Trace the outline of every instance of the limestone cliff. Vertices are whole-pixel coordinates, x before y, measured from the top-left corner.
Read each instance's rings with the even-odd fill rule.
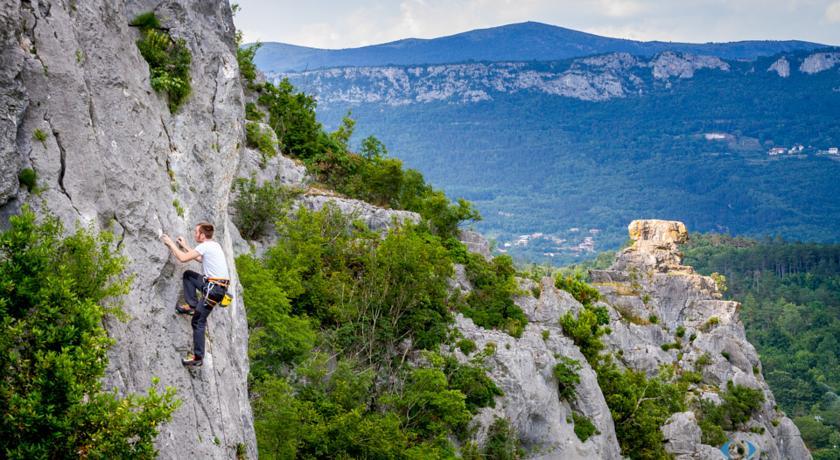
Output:
[[[217,237],[232,262],[232,227],[227,214],[230,187],[241,155],[243,106],[231,12],[227,1],[129,0],[41,1],[1,0],[0,7],[0,203],[4,217],[18,211],[23,204],[58,215],[69,229],[82,225],[115,231],[120,251],[129,258],[128,269],[134,276],[130,294],[123,299],[128,321],[108,320],[107,329],[115,341],[104,386],[126,393],[144,392],[154,376],[178,390],[177,397],[183,401],[172,422],[162,427],[157,443],[161,458],[232,458],[243,446],[249,458],[256,458],[256,445],[246,383],[248,373],[247,326],[241,301],[211,314],[208,329],[208,353],[203,367],[189,371],[179,361],[191,348],[190,320],[175,315],[173,308],[180,291],[180,275],[186,267],[174,261],[158,239],[162,232],[190,237],[194,222],[205,219],[217,223]],[[192,94],[177,112],[171,115],[164,98],[151,88],[149,68],[135,44],[140,32],[128,25],[137,14],[153,10],[171,36],[183,39],[191,53]],[[25,167],[36,171],[39,195],[18,187],[17,173]]]
[[[662,365],[676,364],[680,370],[693,370],[700,356],[707,355],[712,361],[702,370],[702,381],[689,387],[688,402],[701,398],[719,402],[728,382],[761,390],[766,400],[742,431],[727,433],[728,439],[752,443],[764,459],[806,459],[810,456],[793,422],[776,409],[773,396],[761,373],[761,363],[755,349],[747,340],[738,314],[739,303],[724,300],[713,278],[696,274],[691,267],[682,265],[678,244],[686,241],[688,236],[685,225],[679,222],[645,220],[631,222],[628,233],[635,244],[619,253],[610,270],[591,271],[594,285],[603,295],[602,305],[609,310],[611,332],[603,337],[607,347],[623,366],[655,376]],[[495,416],[506,416],[516,429],[531,458],[581,458],[602,459],[621,458],[610,413],[593,371],[572,341],[564,336],[557,320],[567,312],[577,313],[584,307],[565,291],[556,290],[551,277],[541,281],[539,298],[523,295],[515,299],[530,321],[519,340],[501,332],[482,329],[460,315],[456,327],[481,348],[491,341],[496,344],[496,353],[490,360],[490,374],[505,392],[495,409],[485,409],[476,417],[480,438]],[[723,459],[719,448],[702,444],[696,413],[689,411],[675,414],[661,428],[666,441],[666,449],[680,459]],[[576,398],[571,403],[558,397],[557,384],[550,371],[562,356],[583,362]],[[575,435],[570,415],[574,410],[591,419],[599,433],[582,443]],[[469,290],[469,282],[463,276],[453,284],[463,290]],[[523,291],[528,292],[537,287],[530,280],[521,280]],[[680,342],[680,349],[663,350],[662,345]]]

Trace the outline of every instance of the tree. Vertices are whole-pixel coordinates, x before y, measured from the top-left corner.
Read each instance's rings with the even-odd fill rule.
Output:
[[[100,384],[108,362],[107,351],[113,342],[101,324],[106,312],[117,312],[117,306],[107,302],[128,291],[128,281],[121,275],[125,260],[111,248],[112,237],[107,233],[96,235],[91,231],[81,229],[63,239],[63,228],[54,217],[46,217],[42,223],[36,222],[35,214],[26,208],[21,215],[10,218],[10,229],[0,234],[0,409],[0,452],[10,458],[155,458],[154,442],[159,424],[168,420],[178,404],[170,387],[160,394],[153,385],[146,396],[128,396],[122,399],[117,393],[103,391]]]

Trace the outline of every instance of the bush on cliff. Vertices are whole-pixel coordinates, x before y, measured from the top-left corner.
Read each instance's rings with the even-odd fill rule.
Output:
[[[0,454],[10,458],[155,458],[154,442],[159,424],[169,420],[177,404],[173,389],[168,388],[161,394],[152,386],[147,395],[121,398],[117,393],[103,391],[101,381],[108,363],[107,350],[113,343],[102,325],[106,312],[117,310],[107,301],[127,292],[128,281],[121,275],[125,259],[115,254],[110,235],[81,230],[63,239],[63,228],[55,218],[49,217],[39,224],[31,211],[25,209],[22,215],[10,218],[10,228],[0,234],[0,411]]]
[[[166,93],[168,104],[171,113],[176,112],[190,94],[191,88],[190,66],[192,57],[184,39],[173,39],[168,32],[160,29],[160,24],[153,13],[143,13],[129,24],[140,28],[141,37],[136,43],[141,54],[149,65],[152,88],[156,91]]]
[[[518,289],[515,278],[516,271],[512,259],[508,256],[499,256],[487,261],[483,256],[473,253],[468,253],[465,266],[467,277],[472,285],[473,289],[466,298],[466,305],[461,307],[462,313],[473,320],[476,325],[489,329],[501,329],[515,337],[520,337],[527,323],[527,318],[521,308],[514,303],[513,298]]]

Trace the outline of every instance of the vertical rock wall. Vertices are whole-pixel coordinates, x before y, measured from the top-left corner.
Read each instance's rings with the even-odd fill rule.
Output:
[[[195,263],[190,268],[176,262],[158,239],[162,232],[191,238],[194,222],[206,219],[217,224],[217,236],[233,268],[231,234],[235,233],[227,215],[229,189],[239,162],[243,108],[231,12],[227,1],[0,0],[0,212],[0,223],[26,203],[39,212],[52,212],[71,230],[80,224],[113,231],[133,277],[130,294],[123,299],[128,321],[107,320],[107,328],[115,340],[105,384],[126,393],[144,392],[156,375],[163,385],[175,386],[182,402],[171,423],[163,427],[157,443],[162,458],[232,458],[243,446],[249,458],[256,458],[255,436],[247,392],[247,323],[240,299],[227,309],[217,308],[209,318],[206,364],[200,369],[186,370],[179,361],[191,348],[190,319],[176,316],[172,308],[180,292],[180,276],[185,268],[200,269]],[[170,114],[164,97],[151,89],[148,66],[134,45],[140,34],[127,23],[139,13],[153,10],[172,36],[184,39],[192,55],[192,93],[176,114]],[[26,166],[37,171],[40,193],[35,195],[17,186],[17,172]],[[43,142],[33,137],[36,130],[47,135]]]

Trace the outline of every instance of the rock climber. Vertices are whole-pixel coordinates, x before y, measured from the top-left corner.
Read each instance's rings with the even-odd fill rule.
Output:
[[[202,263],[203,275],[191,270],[184,271],[183,284],[185,304],[176,304],[176,313],[192,316],[193,342],[193,355],[181,361],[184,366],[201,366],[203,362],[205,343],[205,331],[208,316],[225,295],[229,286],[229,272],[227,262],[221,246],[213,240],[214,226],[206,222],[200,222],[194,228],[194,240],[199,244],[192,249],[181,235],[174,241],[166,234],[161,235],[161,239],[178,261],[184,263],[195,260]]]

